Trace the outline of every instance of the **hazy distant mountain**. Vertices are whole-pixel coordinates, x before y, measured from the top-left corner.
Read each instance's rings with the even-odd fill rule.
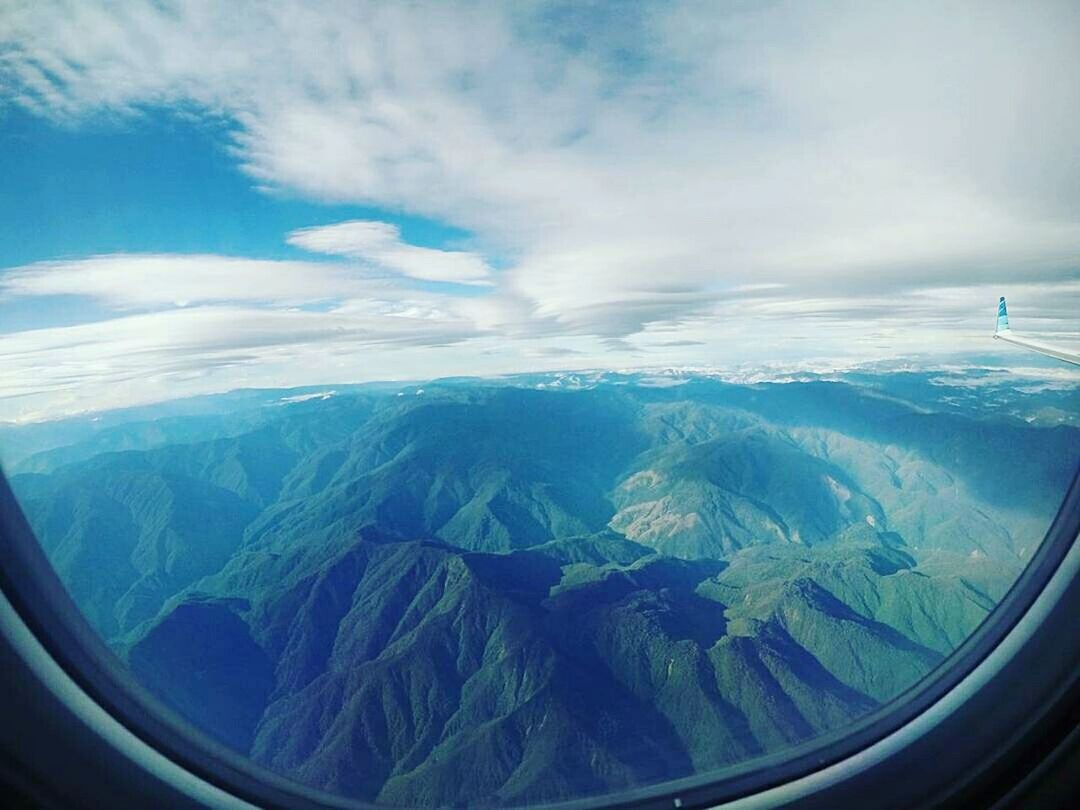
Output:
[[[497,804],[550,800],[638,785],[729,765],[835,729],[897,695],[943,660],[989,612],[1036,547],[1080,458],[1080,430],[1048,415],[1063,403],[1059,391],[1048,391],[1046,406],[998,391],[997,402],[1040,411],[1030,423],[992,408],[988,418],[962,398],[942,407],[941,386],[900,376],[748,385],[684,373],[661,380],[644,375],[556,375],[407,387],[266,395],[242,412],[141,418],[23,460],[13,483],[48,553],[82,609],[149,688],[206,731],[277,770],[348,795],[406,805]]]

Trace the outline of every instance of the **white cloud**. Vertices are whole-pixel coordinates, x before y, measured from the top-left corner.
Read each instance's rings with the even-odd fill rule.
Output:
[[[239,165],[258,185],[322,201],[358,203],[430,216],[473,232],[477,254],[406,246],[390,225],[359,221],[295,231],[289,241],[341,261],[274,263],[170,257],[153,290],[127,289],[123,278],[144,277],[161,257],[105,257],[21,268],[4,276],[9,296],[73,290],[125,308],[205,303],[351,299],[353,308],[430,314],[502,336],[500,342],[460,354],[460,365],[479,368],[559,355],[558,347],[571,346],[582,363],[596,362],[617,339],[662,358],[720,359],[734,344],[746,357],[982,347],[985,309],[1002,293],[1032,314],[1030,331],[1076,331],[1077,296],[1069,287],[1080,267],[1080,82],[1080,7],[1071,2],[967,3],[722,4],[709,2],[548,6],[543,4],[299,2],[18,3],[0,20],[0,95],[73,127],[102,111],[137,118],[144,108],[178,107],[232,122],[231,149]],[[373,270],[407,279],[491,285],[482,296],[438,300],[371,287]],[[419,377],[439,366],[419,354],[411,359]],[[499,256],[509,268],[494,274],[481,256]]]
[[[234,306],[204,306],[125,316],[81,325],[24,331],[0,336],[0,359],[6,371],[0,389],[0,418],[20,418],[167,399],[195,391],[224,390],[243,383],[288,385],[292,379],[397,377],[402,374],[394,359],[402,352],[431,352],[482,336],[471,323],[448,314],[436,318],[429,310],[419,314],[401,305],[347,302],[339,308],[325,313],[290,309],[256,309]]]
[[[723,298],[681,322],[650,324],[628,342],[553,329],[549,334],[508,333],[508,327],[489,328],[478,315],[480,299],[416,294],[396,300],[365,298],[344,300],[320,312],[291,308],[256,308],[250,304],[202,305],[136,314],[75,326],[31,330],[0,335],[0,419],[26,419],[147,402],[245,386],[269,387],[382,379],[420,379],[459,374],[497,374],[524,370],[681,365],[731,369],[772,364],[821,370],[914,354],[929,356],[964,352],[995,353],[1022,363],[1027,355],[992,342],[997,287],[918,288],[891,296],[788,298],[763,289],[758,297]],[[1080,286],[1075,282],[1007,286],[1003,291],[1021,305],[1012,308],[1017,330],[1058,337],[1080,308]]]
[[[475,253],[426,248],[408,244],[402,241],[398,227],[386,222],[356,220],[325,226],[302,228],[289,234],[287,240],[289,244],[314,252],[360,259],[415,279],[464,284],[490,284],[491,269],[481,257]]]
[[[548,313],[616,301],[660,277],[701,289],[712,284],[797,283],[823,276],[937,279],[943,271],[970,280],[982,274],[1062,274],[1080,258],[1080,171],[1072,147],[1080,137],[1080,90],[1066,78],[1080,73],[1080,11],[1068,4],[850,4],[841,8],[780,4],[740,10],[710,3],[671,3],[592,19],[584,49],[561,44],[583,20],[541,9],[480,3],[202,3],[56,4],[40,1],[8,16],[6,71],[23,98],[50,115],[74,117],[105,109],[130,112],[144,105],[192,104],[235,118],[237,159],[258,182],[320,198],[402,207],[460,224],[522,261],[504,282]],[[482,262],[459,258],[431,275],[485,279]],[[643,57],[635,69],[612,57],[621,48]],[[397,256],[407,274],[416,273],[409,253]]]
[[[212,255],[138,254],[116,254],[90,257],[85,259],[41,262],[0,272],[0,297],[68,295],[86,296],[119,309],[129,309],[240,301],[285,304],[299,304],[371,293],[390,294],[391,285],[364,278],[346,266],[324,263],[293,261],[270,261]]]

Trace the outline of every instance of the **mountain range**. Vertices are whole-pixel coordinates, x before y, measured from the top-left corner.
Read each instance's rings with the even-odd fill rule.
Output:
[[[688,372],[680,375],[562,375],[242,394],[158,413],[146,409],[98,428],[36,428],[8,463],[12,484],[50,559],[85,615],[144,685],[202,730],[269,767],[311,785],[379,803],[409,806],[529,804],[605,793],[731,766],[835,730],[903,693],[946,658],[993,609],[1037,546],[1080,459],[1080,429],[1054,413],[1069,411],[1071,391],[997,393],[993,409],[946,390],[971,391],[971,377],[902,374],[744,384]]]

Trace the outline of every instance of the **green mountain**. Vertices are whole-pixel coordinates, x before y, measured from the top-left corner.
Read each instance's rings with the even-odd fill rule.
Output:
[[[1080,457],[1080,430],[912,402],[873,385],[824,382],[741,385],[694,377],[663,387],[641,378],[577,378],[564,387],[545,377],[494,384],[465,380],[411,390],[360,390],[313,398],[262,395],[240,418],[224,413],[168,415],[157,433],[146,419],[25,458],[13,484],[47,552],[81,608],[147,687],[199,727],[269,767],[311,784],[364,799],[408,806],[497,805],[551,801],[621,789],[730,766],[837,729],[900,694],[939,664],[991,611],[1035,548]],[[99,453],[112,436],[151,447]]]

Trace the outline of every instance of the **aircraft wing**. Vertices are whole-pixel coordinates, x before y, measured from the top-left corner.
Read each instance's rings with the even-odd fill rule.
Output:
[[[1057,347],[1016,334],[1010,330],[1005,297],[999,299],[997,322],[994,338],[1073,364],[1080,365],[1080,355],[1076,352]]]

